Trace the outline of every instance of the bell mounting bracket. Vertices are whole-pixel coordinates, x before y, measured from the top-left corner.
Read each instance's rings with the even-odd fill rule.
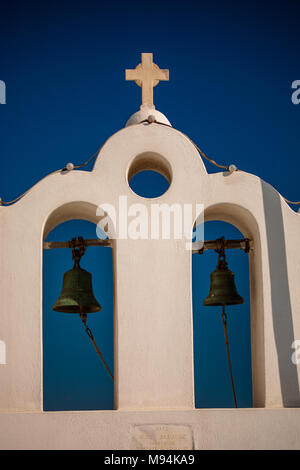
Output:
[[[72,258],[75,262],[75,264],[80,262],[80,261],[86,250],[86,246],[84,238],[80,236],[78,236],[76,240],[76,237],[74,238],[69,242],[69,246],[72,250]]]
[[[218,254],[218,264],[217,269],[228,269],[228,266],[226,261],[225,248],[225,238],[224,236],[220,237],[222,238],[216,239],[217,248],[215,248],[215,250]]]

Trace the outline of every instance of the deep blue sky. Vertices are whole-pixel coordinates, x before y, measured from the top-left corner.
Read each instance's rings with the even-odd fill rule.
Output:
[[[0,105],[0,152],[1,158],[0,195],[5,201],[13,199],[48,173],[72,161],[77,164],[89,158],[109,136],[122,127],[131,114],[139,108],[141,90],[131,82],[125,82],[125,69],[135,67],[140,60],[140,52],[153,52],[155,61],[162,68],[170,68],[170,83],[162,83],[155,88],[156,108],[165,113],[173,125],[189,135],[206,153],[222,163],[234,163],[241,169],[258,175],[291,200],[299,200],[300,107],[291,103],[291,83],[300,79],[299,42],[300,36],[300,2],[294,0],[275,2],[239,1],[182,2],[100,2],[88,1],[12,2],[0,6],[0,79],[7,83],[7,105]],[[85,360],[78,347],[77,357],[67,357],[68,351],[82,333],[82,343],[89,341],[81,331],[75,332],[63,353],[62,349],[71,321],[74,329],[77,318],[52,321],[48,315],[45,343],[47,362],[45,366],[47,408],[110,407],[109,398],[98,397],[103,389],[108,397],[110,384],[103,385],[95,353],[91,349],[91,358]],[[231,398],[222,389],[223,379],[214,375],[208,377],[207,360],[204,369],[196,364],[198,406],[232,406]],[[63,272],[71,267],[70,254],[56,254],[52,252],[45,255],[45,302],[54,302],[59,293]],[[68,227],[59,227],[48,238],[66,239],[78,235],[94,234],[94,228],[73,221]],[[104,276],[98,272],[94,275],[100,303],[106,306],[100,314],[111,316],[111,286],[103,289]],[[198,285],[214,269],[216,260],[213,254],[206,254],[202,273],[197,261]],[[89,249],[82,265],[94,273],[95,267],[88,257],[106,257],[102,262],[110,264],[109,254],[94,255],[98,249]],[[245,388],[242,404],[248,407],[251,400],[247,375],[240,386]],[[243,252],[229,255],[238,259],[238,267],[240,280],[245,271]],[[237,365],[236,376],[246,363],[249,351],[246,346],[244,355],[237,350],[236,357],[243,357]],[[215,226],[207,231],[207,237],[225,235],[224,227]],[[81,360],[84,373],[90,374],[89,379],[78,376],[78,364]],[[101,336],[101,326],[94,318],[95,336]],[[246,280],[240,286],[241,294],[247,296]],[[208,383],[212,390],[220,389],[218,397],[207,391]],[[69,374],[57,368],[58,363],[64,363]],[[112,348],[107,344],[108,360],[112,360]],[[242,331],[247,323],[248,312],[243,310],[244,320]],[[219,329],[211,347],[220,342]],[[200,326],[195,322],[195,332],[200,334]],[[207,296],[207,284],[200,298]],[[194,296],[194,305],[201,301]],[[216,171],[214,167],[208,166],[208,171]],[[112,330],[108,320],[105,328]],[[55,257],[61,261],[59,265],[54,261]],[[234,311],[234,321],[239,317]]]

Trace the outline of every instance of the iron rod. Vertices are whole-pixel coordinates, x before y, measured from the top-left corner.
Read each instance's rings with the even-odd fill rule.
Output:
[[[238,239],[234,240],[224,240],[224,249],[239,249],[246,250],[247,247],[252,248],[252,240],[248,239]],[[217,240],[210,240],[202,242],[197,242],[193,243],[193,253],[198,253],[202,254],[203,252],[211,249],[215,250],[219,248],[219,244]],[[59,242],[50,241],[43,244],[43,248],[47,250],[49,249],[66,248],[79,247],[82,243],[76,239],[73,246],[71,245],[71,241]],[[112,247],[112,240],[106,239],[85,239],[84,242],[84,246],[97,246]]]
[[[227,249],[241,249],[247,251],[253,247],[253,243],[252,240],[246,238],[244,239],[226,240],[225,238],[224,243],[224,248]],[[213,249],[214,250],[220,249],[220,242],[217,240],[206,240],[208,241],[200,242],[194,242],[193,245],[193,253],[197,253],[201,254],[205,251]]]
[[[52,241],[48,242],[44,242],[43,247],[44,249],[48,249],[67,248],[80,247],[83,243],[78,240],[77,240],[71,243],[71,241],[61,242],[56,242]],[[112,245],[112,241],[108,239],[88,239],[84,240],[84,246],[98,246],[111,247]]]

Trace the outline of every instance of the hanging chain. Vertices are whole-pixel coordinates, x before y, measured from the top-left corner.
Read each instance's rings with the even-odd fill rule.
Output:
[[[222,308],[222,318],[224,329],[225,341],[227,352],[229,368],[231,381],[233,394],[235,405],[236,408],[238,408],[237,401],[234,384],[233,375],[230,357],[229,344],[227,328],[227,316],[225,312],[225,305],[223,305]]]
[[[112,380],[114,380],[114,377],[102,354],[95,341],[92,333],[90,329],[87,325],[86,323],[87,319],[87,314],[80,314],[80,317],[84,325],[85,329],[86,332],[89,337],[102,361]]]

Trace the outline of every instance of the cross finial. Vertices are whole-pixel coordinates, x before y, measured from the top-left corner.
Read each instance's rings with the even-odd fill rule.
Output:
[[[157,85],[161,81],[169,81],[169,69],[160,69],[153,61],[153,53],[141,53],[142,59],[140,64],[134,69],[126,69],[126,80],[134,80],[136,84],[142,87],[142,103],[141,107],[148,106],[146,107],[155,108],[153,101],[153,87]]]

